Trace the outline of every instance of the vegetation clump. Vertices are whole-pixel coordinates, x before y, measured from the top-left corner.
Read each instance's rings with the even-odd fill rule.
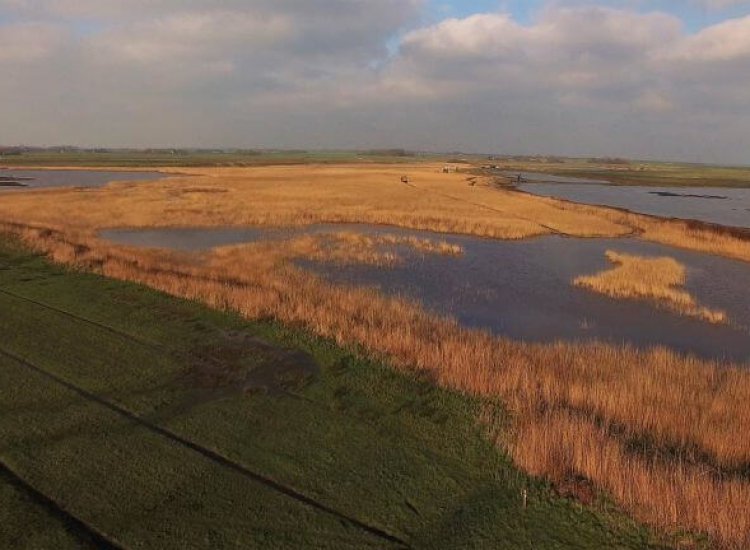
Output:
[[[686,282],[686,267],[673,259],[668,257],[650,258],[624,254],[613,251],[606,251],[606,258],[616,266],[594,275],[576,277],[574,285],[616,298],[647,300],[684,315],[695,317],[716,324],[728,323],[726,312],[700,306],[690,293],[681,288]]]

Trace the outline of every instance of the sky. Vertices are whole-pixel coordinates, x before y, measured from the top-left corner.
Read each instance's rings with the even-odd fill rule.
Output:
[[[0,0],[0,144],[101,146],[106,147],[226,147],[324,149],[403,148],[424,151],[458,151],[499,154],[543,154],[577,156],[614,156],[750,165],[750,0],[47,0]]]

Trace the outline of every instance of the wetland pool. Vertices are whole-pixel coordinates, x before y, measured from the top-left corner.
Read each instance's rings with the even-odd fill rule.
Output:
[[[560,176],[539,172],[517,171],[503,171],[502,175],[514,181],[515,182],[520,175],[522,183],[546,183],[573,184],[577,183],[582,184],[593,184],[608,185],[609,181],[567,176]]]
[[[161,179],[168,175],[157,172],[124,171],[90,170],[21,170],[0,168],[0,192],[9,191],[19,191],[46,188],[79,187],[91,188],[96,187],[102,187],[114,181],[151,181]]]
[[[459,257],[422,254],[401,246],[394,249],[405,261],[394,266],[342,265],[297,261],[299,265],[335,283],[379,288],[386,295],[396,295],[419,301],[429,311],[454,317],[464,326],[489,330],[494,334],[535,342],[598,340],[617,344],[624,343],[643,348],[659,345],[707,358],[750,362],[750,264],[630,239],[580,239],[551,236],[519,241],[504,241],[457,235],[445,235],[380,226],[354,225],[320,225],[305,228],[285,229],[231,228],[206,229],[184,228],[103,231],[100,236],[118,244],[186,251],[204,251],[213,247],[269,239],[281,239],[304,233],[328,233],[346,230],[370,235],[391,234],[443,240],[462,246],[464,253]],[[660,309],[647,302],[613,299],[573,286],[572,281],[576,276],[595,273],[612,266],[604,256],[607,250],[646,256],[669,256],[686,265],[688,274],[686,288],[703,306],[726,311],[732,325],[715,325]]]
[[[640,213],[664,217],[687,219],[742,228],[750,228],[750,189],[740,188],[723,188],[681,187],[677,188],[642,186],[618,186],[582,181],[577,183],[531,182],[518,186],[519,190],[535,195],[558,198],[580,203],[621,208]]]

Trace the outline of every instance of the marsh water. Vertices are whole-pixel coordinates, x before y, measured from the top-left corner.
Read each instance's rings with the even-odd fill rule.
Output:
[[[278,237],[280,233],[289,234],[289,230],[279,230],[263,228],[229,228],[186,228],[124,229],[106,230],[99,233],[102,237],[118,244],[147,248],[163,248],[186,252],[197,252],[206,251],[216,247],[231,245]]]
[[[750,189],[741,188],[665,187],[635,186],[617,186],[582,180],[575,182],[575,178],[562,178],[548,176],[556,181],[526,183],[519,186],[521,190],[532,194],[569,200],[580,203],[624,208],[635,212],[659,216],[688,219],[737,227],[750,228]]]
[[[103,232],[102,237],[121,244],[195,251],[222,245],[281,238],[299,232],[322,232],[350,230],[368,234],[400,234],[443,239],[463,247],[464,253],[459,257],[425,255],[400,246],[397,251],[405,260],[397,266],[379,267],[360,265],[344,266],[303,261],[299,264],[336,283],[377,287],[385,293],[419,300],[429,311],[452,316],[465,326],[488,329],[496,334],[529,341],[546,342],[558,340],[600,340],[615,343],[628,343],[640,348],[659,345],[709,358],[750,361],[750,294],[746,285],[750,278],[750,264],[681,250],[631,239],[576,239],[553,236],[521,241],[502,241],[455,235],[446,236],[394,228],[356,225],[352,226],[314,226],[303,230],[207,229],[116,230]],[[732,326],[714,325],[657,308],[646,302],[612,299],[571,285],[577,275],[594,273],[610,266],[604,255],[607,250],[649,256],[670,256],[685,264],[688,270],[687,288],[702,305],[726,311],[732,322]]]
[[[569,183],[573,184],[578,183],[595,184],[608,185],[609,181],[565,176],[560,176],[539,172],[517,171],[503,171],[502,174],[514,181],[520,176],[522,181],[526,183],[556,183],[565,184]]]
[[[156,172],[122,171],[90,170],[28,170],[0,169],[0,191],[19,190],[29,190],[41,188],[78,187],[102,187],[113,181],[150,181],[164,178],[164,174]]]

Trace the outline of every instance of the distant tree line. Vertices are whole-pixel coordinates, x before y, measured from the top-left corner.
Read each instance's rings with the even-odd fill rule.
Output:
[[[601,158],[592,158],[588,159],[588,162],[594,164],[613,164],[624,165],[631,164],[631,161],[627,159],[615,157],[603,157]]]
[[[126,148],[80,147],[63,145],[46,147],[28,146],[0,146],[0,154],[5,156],[29,154],[39,154],[44,153],[48,154],[79,153],[106,154],[155,154],[178,155],[211,154],[260,155],[263,151],[252,149],[230,148],[223,149],[219,148]]]
[[[417,156],[415,152],[404,149],[398,148],[394,148],[392,149],[375,149],[362,152],[366,155],[377,156],[405,157]]]

